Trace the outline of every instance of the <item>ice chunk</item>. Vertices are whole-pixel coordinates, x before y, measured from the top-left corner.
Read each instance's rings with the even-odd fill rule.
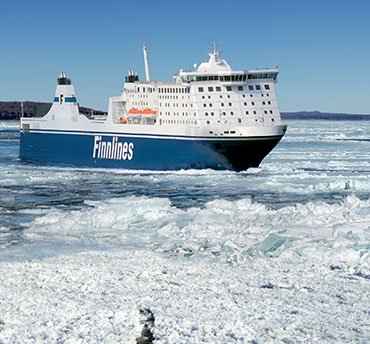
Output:
[[[290,247],[291,242],[295,239],[292,237],[281,236],[274,233],[269,235],[267,235],[269,236],[262,241],[262,242],[255,246],[255,250],[262,253],[267,256],[270,257],[278,257],[286,248]]]

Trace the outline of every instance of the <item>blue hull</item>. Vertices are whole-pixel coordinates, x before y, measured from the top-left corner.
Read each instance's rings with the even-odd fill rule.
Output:
[[[157,170],[198,169],[203,168],[245,170],[250,167],[257,167],[265,156],[274,148],[281,138],[280,136],[276,137],[233,139],[204,140],[191,138],[176,139],[162,138],[116,136],[112,134],[73,134],[63,133],[21,132],[20,141],[20,159],[46,164],[84,167],[134,169]]]

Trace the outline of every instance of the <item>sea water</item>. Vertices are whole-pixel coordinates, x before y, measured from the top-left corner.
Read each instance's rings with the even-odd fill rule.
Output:
[[[150,309],[155,317],[152,332],[157,343],[312,342],[370,342],[370,121],[296,121],[288,121],[288,133],[259,167],[243,172],[205,170],[155,171],[105,170],[40,166],[19,161],[19,122],[0,122],[0,341],[9,342],[134,342],[142,326],[139,309]]]

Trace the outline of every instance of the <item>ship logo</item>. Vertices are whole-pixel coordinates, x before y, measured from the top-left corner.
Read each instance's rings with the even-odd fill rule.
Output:
[[[118,141],[119,138],[115,136],[106,138],[102,136],[94,136],[93,154],[93,158],[96,159],[124,160],[132,160],[134,153],[134,144],[131,142],[122,142]]]

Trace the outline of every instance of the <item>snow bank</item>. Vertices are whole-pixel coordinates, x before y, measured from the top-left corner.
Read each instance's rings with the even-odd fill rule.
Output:
[[[275,259],[257,259],[240,266],[227,265],[209,260],[179,257],[167,258],[152,252],[124,250],[118,252],[89,252],[41,260],[0,263],[0,342],[9,343],[65,343],[134,343],[141,331],[140,309],[150,309],[155,319],[152,331],[157,343],[303,343],[364,343],[370,341],[370,304],[369,293],[370,271],[369,266],[363,263],[332,263],[327,259],[293,260],[281,256]]]

